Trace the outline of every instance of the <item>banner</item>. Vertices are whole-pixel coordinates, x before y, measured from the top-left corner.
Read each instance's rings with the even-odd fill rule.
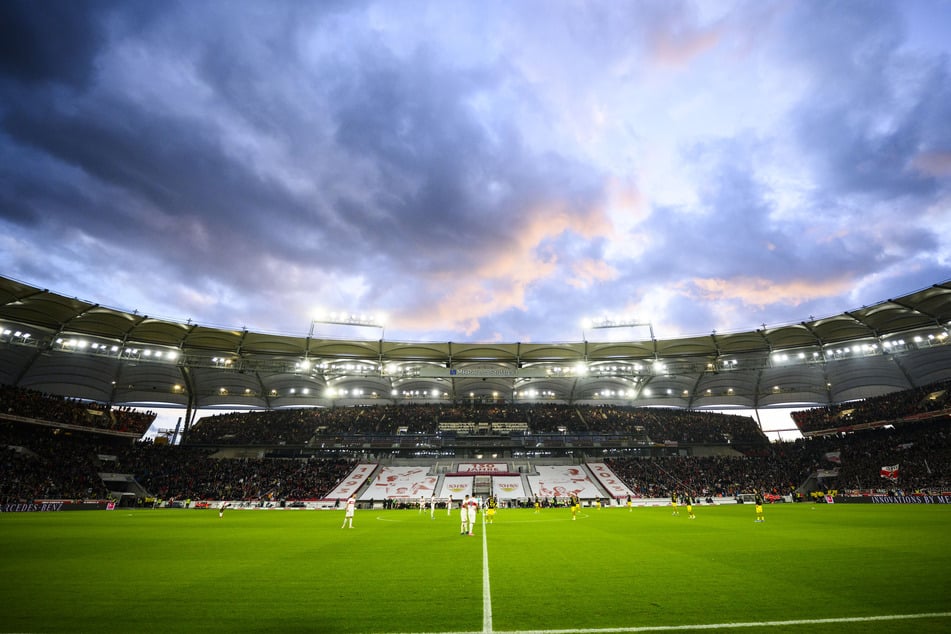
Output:
[[[541,497],[562,498],[568,497],[573,494],[580,498],[587,499],[600,498],[604,496],[593,481],[589,479],[584,471],[578,467],[558,466],[536,466],[538,475],[529,475],[527,478],[532,489],[533,494]]]
[[[824,454],[825,460],[836,463],[841,463],[841,451],[835,451],[833,452],[827,452]]]
[[[368,478],[376,468],[377,464],[358,464],[350,474],[333,490],[327,494],[326,499],[346,500],[351,494],[355,494],[360,487],[366,482]]]
[[[527,493],[524,488],[521,476],[493,476],[493,495],[498,499],[522,499],[528,497]]]
[[[899,464],[888,466],[882,466],[880,472],[881,477],[895,481],[897,481],[899,476]]]
[[[459,473],[478,473],[482,474],[505,473],[509,472],[508,463],[459,463],[457,471]]]
[[[378,475],[361,495],[359,499],[363,501],[370,500],[380,500],[398,498],[423,498],[427,500],[435,493],[435,486],[439,478],[427,475],[429,467],[383,467]]]
[[[472,495],[473,478],[470,476],[446,476],[443,480],[442,489],[440,493],[440,497],[445,498],[450,498],[454,500],[461,500],[467,495]]]
[[[587,467],[606,491],[615,499],[626,498],[629,496],[636,497],[633,491],[628,488],[605,463],[587,463]]]

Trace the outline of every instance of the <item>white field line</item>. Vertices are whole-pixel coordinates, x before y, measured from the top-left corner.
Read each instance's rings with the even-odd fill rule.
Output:
[[[492,627],[492,612],[489,571],[489,565],[487,543],[487,536],[485,516],[482,512],[482,527],[483,575],[483,633],[488,634],[493,632]]]
[[[905,614],[815,619],[803,619],[776,621],[742,622],[656,626],[605,628],[530,630],[510,630],[454,631],[438,632],[402,633],[400,634],[484,634],[489,631],[493,634],[607,634],[700,630],[713,630],[733,628],[754,628],[777,627],[796,625],[819,625],[841,623],[865,623],[933,618],[951,618],[951,612],[937,612],[933,613]]]

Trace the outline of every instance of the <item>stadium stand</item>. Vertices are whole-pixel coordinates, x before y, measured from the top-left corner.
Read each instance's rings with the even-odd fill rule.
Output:
[[[267,411],[212,416],[198,421],[182,446],[140,440],[142,434],[118,430],[112,425],[91,425],[101,417],[90,404],[9,386],[0,388],[0,503],[52,499],[106,498],[112,494],[101,474],[130,474],[148,495],[135,498],[210,500],[226,499],[274,502],[321,499],[342,482],[358,463],[377,455],[391,466],[401,463],[424,466],[413,473],[432,490],[438,478],[466,456],[495,452],[492,468],[513,481],[512,490],[535,491],[519,485],[518,477],[547,473],[546,464],[569,474],[576,469],[589,497],[612,497],[606,491],[594,492],[598,484],[585,463],[602,461],[636,497],[663,498],[680,491],[698,498],[730,498],[757,491],[803,499],[817,491],[846,490],[857,492],[898,489],[908,492],[947,493],[951,488],[951,420],[947,407],[946,382],[840,406],[797,412],[797,421],[810,428],[833,430],[791,442],[768,443],[751,418],[703,412],[585,405],[483,406],[397,405]],[[155,414],[119,410],[126,429],[137,428]],[[902,465],[896,480],[882,478],[882,465]],[[464,423],[474,434],[444,427],[446,423]],[[849,425],[828,426],[828,420],[843,422],[847,416]]]

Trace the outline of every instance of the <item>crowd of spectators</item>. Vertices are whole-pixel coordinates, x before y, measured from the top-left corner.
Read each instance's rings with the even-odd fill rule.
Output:
[[[98,457],[101,445],[88,438],[88,434],[74,435],[57,428],[43,426],[18,424],[0,420],[0,503],[31,501],[35,499],[103,499],[107,494],[106,487],[99,475]]]
[[[256,444],[306,444],[313,436],[394,435],[402,428],[409,434],[437,434],[441,422],[479,423],[522,422],[535,434],[554,433],[565,430],[572,434],[620,434],[647,442],[673,442],[689,444],[726,444],[765,445],[768,441],[752,417],[709,412],[607,405],[569,405],[559,404],[513,405],[503,404],[475,405],[407,404],[356,407],[299,409],[227,413],[202,418],[189,430],[185,442],[191,444],[239,445]]]
[[[605,461],[637,495],[644,497],[668,497],[673,491],[690,492],[697,497],[733,496],[739,493],[755,491],[780,495],[789,494],[803,484],[810,475],[822,473],[822,487],[844,491],[863,491],[897,487],[907,492],[928,492],[939,493],[951,491],[951,417],[939,419],[771,444],[762,455],[692,457],[686,456],[643,458],[613,458]],[[882,478],[881,467],[899,464],[899,477],[897,482]]]
[[[174,446],[143,441],[133,443],[94,433],[70,433],[57,428],[0,420],[0,503],[27,502],[38,499],[106,499],[108,491],[99,473],[130,473],[141,486],[152,495],[161,498],[272,500],[320,498],[327,493],[353,469],[355,462],[335,459],[213,458],[208,449]]]
[[[133,473],[140,484],[152,494],[160,498],[265,500],[310,499],[322,497],[352,470],[356,463],[346,460],[311,459],[237,458],[225,459],[213,458],[208,450],[197,448],[157,445],[141,442],[118,454],[116,467],[122,472]]]
[[[313,457],[223,458],[212,457],[231,436],[243,444],[301,445],[315,434],[393,433],[401,427],[436,434],[440,421],[527,422],[535,429],[571,428],[572,434],[646,433],[655,440],[723,446],[734,439],[755,440],[763,436],[748,417],[687,411],[599,406],[478,406],[402,405],[325,409],[302,409],[222,415],[203,419],[191,432],[203,442],[178,446],[130,440],[83,424],[76,428],[75,402],[15,388],[1,388],[0,423],[0,502],[58,499],[103,498],[107,493],[99,472],[130,473],[151,494],[164,498],[272,500],[322,498],[355,466],[352,460]],[[848,405],[853,412],[892,412],[894,424],[769,444],[749,445],[735,456],[692,456],[683,448],[677,456],[614,457],[607,460],[619,477],[641,497],[665,497],[676,491],[687,491],[698,497],[730,496],[754,490],[785,495],[819,472],[828,487],[843,490],[899,488],[905,491],[951,491],[951,416],[944,414],[916,420],[908,416],[909,404],[918,412],[926,402],[941,412],[944,385],[895,395],[896,403],[886,403],[882,397]],[[898,464],[900,474],[897,483],[881,478],[881,467]],[[69,425],[58,427],[48,423],[57,421]],[[77,406],[88,411],[86,402]]]
[[[107,404],[68,398],[25,388],[5,385],[0,385],[0,412],[64,425],[69,425],[136,434],[140,437],[146,433],[156,417],[156,413],[152,411],[143,412],[127,407],[115,407]]]
[[[951,407],[951,380],[932,384],[918,388],[899,391],[858,401],[838,404],[798,411],[791,414],[793,421],[802,432],[813,432],[843,428],[881,422],[890,422],[942,411]]]

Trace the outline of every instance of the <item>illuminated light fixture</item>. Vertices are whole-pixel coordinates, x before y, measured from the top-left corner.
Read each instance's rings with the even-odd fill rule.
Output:
[[[584,318],[581,322],[582,327],[586,329],[611,328],[649,325],[649,322],[630,316],[602,316],[595,318]]]
[[[375,328],[380,329],[382,339],[385,326],[386,315],[382,313],[362,313],[343,311],[328,311],[317,309],[315,317],[311,320],[308,338],[313,338],[317,324],[327,324],[360,327]]]
[[[585,318],[581,320],[582,334],[582,340],[587,341],[586,330],[593,330],[619,328],[625,328],[644,327],[648,328],[650,335],[650,339],[653,341],[655,337],[651,322],[628,316],[604,316],[596,318]]]

